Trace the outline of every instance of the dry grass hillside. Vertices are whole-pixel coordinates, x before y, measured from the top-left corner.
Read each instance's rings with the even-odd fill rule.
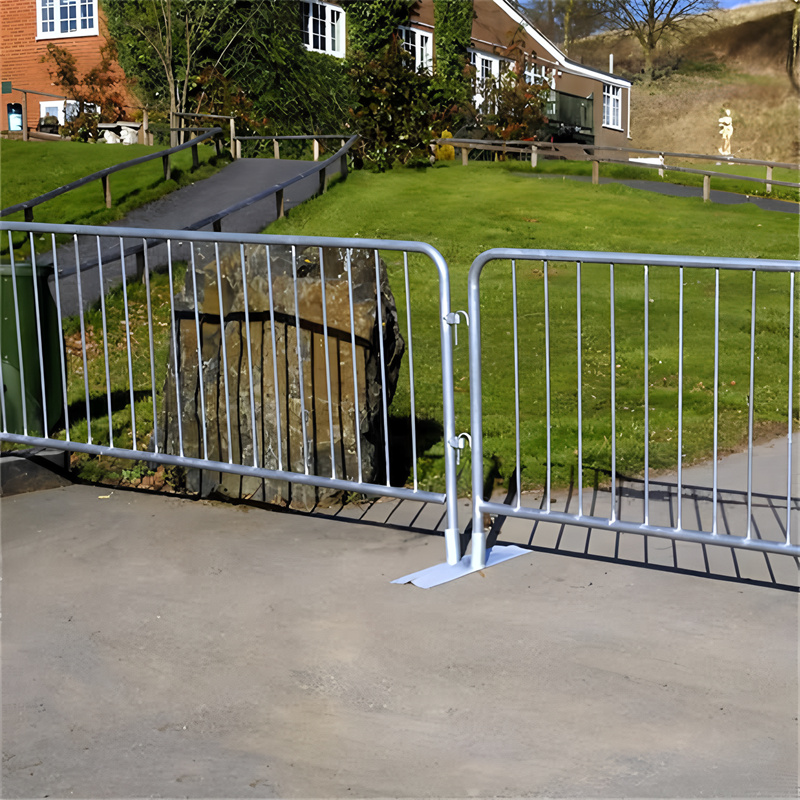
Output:
[[[630,35],[615,33],[603,34],[575,42],[569,54],[574,60],[607,70],[609,53],[614,53],[615,72],[635,80],[631,104],[633,145],[642,148],[714,154],[721,142],[717,121],[726,108],[731,108],[734,123],[733,152],[742,157],[796,162],[800,156],[800,98],[793,88],[786,72],[786,60],[790,40],[794,5],[793,0],[778,0],[717,12],[709,19],[698,21],[681,38],[674,36],[660,44],[655,60],[656,79],[648,84],[639,80],[644,62],[638,42]]]

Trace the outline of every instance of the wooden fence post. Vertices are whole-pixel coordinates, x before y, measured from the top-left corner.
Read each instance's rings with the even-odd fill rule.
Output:
[[[105,204],[106,208],[112,208],[112,199],[111,195],[109,175],[105,175],[101,177],[101,181],[104,195]]]
[[[235,120],[232,116],[229,122],[230,122],[231,153],[231,157],[235,160],[237,156],[235,125]]]
[[[703,175],[703,202],[710,202],[710,186],[711,180],[710,175]]]
[[[664,170],[663,168],[659,168],[658,173],[660,178],[664,178]],[[664,154],[660,152],[660,159],[662,166],[664,163]]]
[[[315,162],[319,160],[319,141],[315,138],[313,141],[313,159]]]
[[[599,160],[592,160],[592,184],[596,185],[599,184]]]
[[[765,188],[767,194],[771,193],[772,189],[771,181],[773,177],[773,166],[766,166],[766,181]]]
[[[28,115],[27,100],[27,92],[23,90],[22,95],[22,137],[23,141],[29,141],[28,130],[28,120],[27,113]]]
[[[273,150],[275,159],[280,159],[280,145],[278,139],[273,139]]]
[[[170,155],[163,155],[162,158],[164,177],[165,180],[169,180],[171,176],[170,159]]]
[[[191,149],[192,151],[192,169],[197,169],[199,166],[199,160],[198,145],[194,144]]]
[[[536,168],[538,163],[538,149],[534,144],[531,148],[531,152],[530,159],[532,168]]]
[[[236,159],[241,159],[242,157],[242,145],[241,141],[237,139],[236,142]]]
[[[277,217],[281,218],[285,216],[284,203],[284,189],[279,189],[275,195],[276,199],[276,203]]]
[[[461,161],[463,166],[466,166],[468,163],[468,147],[462,144],[461,149]]]

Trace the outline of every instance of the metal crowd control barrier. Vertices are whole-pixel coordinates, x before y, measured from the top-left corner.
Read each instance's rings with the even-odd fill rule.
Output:
[[[494,249],[477,256],[469,272],[471,442],[473,498],[472,569],[486,564],[485,515],[508,517],[774,553],[800,557],[797,516],[800,512],[793,473],[794,353],[796,345],[795,278],[800,262],[784,260],[729,259],[594,252]],[[786,432],[785,469],[780,477],[771,476],[768,495],[754,490],[754,409],[766,410]],[[717,464],[731,421],[747,436],[747,459],[741,477],[741,505],[733,520],[722,506]],[[516,498],[509,505],[484,498],[484,453],[489,435],[496,437],[487,457],[503,442],[496,429],[510,417],[505,439],[515,436],[505,455],[515,464]],[[702,508],[685,500],[684,453],[691,445],[690,437],[706,436],[713,453],[711,491]],[[551,501],[553,472],[567,463],[576,472],[577,512],[556,509]],[[606,517],[585,505],[585,474],[600,467],[610,479]],[[674,468],[677,462],[676,506],[666,520],[655,503],[656,469]],[[622,503],[616,477],[625,470],[643,476],[637,504]],[[492,385],[492,431],[484,432],[483,385]],[[521,490],[539,470],[532,483],[545,486],[540,508]],[[482,333],[482,318],[491,310],[495,315]],[[760,525],[755,517],[756,505],[765,506]],[[510,266],[510,276],[499,270],[498,261]],[[504,401],[498,401],[497,386],[505,387]],[[491,353],[483,362],[482,347]]]
[[[418,242],[260,235],[26,223],[0,223],[8,237],[10,281],[4,281],[3,316],[13,322],[10,335],[4,325],[0,353],[5,377],[10,359],[18,366],[18,393],[0,392],[1,441],[128,459],[325,489],[417,500],[446,506],[448,525],[445,537],[448,564],[460,561],[456,483],[456,450],[444,444],[445,492],[422,490],[416,464],[423,451],[416,424],[441,402],[443,444],[455,437],[449,274],[444,258],[433,247]],[[442,389],[440,399],[417,395],[412,309],[424,303],[438,315]],[[53,353],[42,333],[48,329],[37,273],[35,241],[46,236],[55,266],[52,285],[57,327],[72,346]],[[35,321],[20,314],[21,266],[16,263],[11,240],[12,231],[26,231],[31,251]],[[71,240],[76,260],[76,315],[68,320],[63,314],[65,283],[59,276],[57,236]],[[128,284],[125,253],[132,243],[145,246],[143,283]],[[46,363],[54,359],[63,384],[58,401],[61,424],[54,429]],[[409,420],[390,438],[390,406],[394,390],[403,392]],[[410,451],[410,474],[390,483],[400,444]],[[156,274],[147,259],[154,245],[166,246],[166,276]],[[96,266],[83,268],[79,241],[88,239],[96,244]],[[99,309],[90,325],[83,292],[94,285]],[[113,300],[99,289],[115,269],[121,286]],[[116,263],[103,262],[103,239],[118,243]],[[416,276],[432,266],[439,296]],[[32,395],[42,413],[31,414]],[[387,289],[390,270],[395,300]],[[365,446],[375,458],[367,464]]]

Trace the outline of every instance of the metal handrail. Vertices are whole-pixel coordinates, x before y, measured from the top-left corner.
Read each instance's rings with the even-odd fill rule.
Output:
[[[206,140],[222,133],[222,129],[217,127],[209,130],[205,133],[183,144],[161,151],[143,156],[108,167],[34,198],[0,210],[0,217],[4,217],[19,211],[27,211],[49,200],[73,190],[93,181],[103,179],[113,173],[159,158],[163,160],[168,159],[170,155],[190,147],[194,147]]]

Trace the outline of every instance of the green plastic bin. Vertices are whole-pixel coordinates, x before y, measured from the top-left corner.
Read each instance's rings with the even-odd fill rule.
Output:
[[[47,431],[50,436],[63,414],[63,393],[61,369],[61,352],[63,348],[63,337],[58,325],[57,310],[48,286],[48,279],[52,272],[50,268],[37,267],[36,276],[39,304],[39,317],[41,322],[43,365],[40,360],[35,308],[34,273],[31,263],[16,261],[13,270],[10,263],[0,262],[0,356],[7,432],[24,434],[23,417],[27,417],[27,434],[33,436],[44,435],[43,406],[47,406]],[[42,400],[42,368],[44,372],[46,404]],[[22,390],[23,374],[25,386],[25,408],[23,413]],[[17,303],[15,308],[14,277],[16,278]],[[17,322],[17,307],[19,312],[19,326]],[[20,365],[20,345],[22,360]]]

